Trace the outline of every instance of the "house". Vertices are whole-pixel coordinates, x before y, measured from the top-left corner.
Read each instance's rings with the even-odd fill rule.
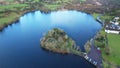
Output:
[[[106,25],[105,30],[105,32],[109,33],[120,34],[120,26],[118,21],[120,18],[119,17],[115,17],[112,22],[111,20],[110,23],[111,24]]]
[[[107,25],[106,24],[105,32],[109,33],[120,34],[120,26],[112,23],[111,23]]]

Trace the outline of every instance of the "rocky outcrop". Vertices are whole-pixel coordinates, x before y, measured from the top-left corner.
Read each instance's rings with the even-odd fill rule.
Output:
[[[49,31],[48,32],[40,41],[41,45],[41,47],[47,50],[54,52],[66,54],[64,53],[71,53],[75,54],[78,50],[80,53],[80,48],[76,46],[75,41],[70,38],[63,30],[56,28],[53,29]]]

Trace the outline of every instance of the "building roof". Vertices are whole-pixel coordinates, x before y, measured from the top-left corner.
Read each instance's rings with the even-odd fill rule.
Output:
[[[112,23],[107,25],[106,26],[106,30],[111,30],[120,31],[120,26],[118,25],[116,25]]]

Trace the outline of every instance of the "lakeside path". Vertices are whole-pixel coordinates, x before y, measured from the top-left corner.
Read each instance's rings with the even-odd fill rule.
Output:
[[[91,47],[91,50],[87,53],[83,53],[78,56],[80,56],[84,58],[85,60],[93,65],[97,68],[104,68],[102,61],[102,54],[100,50],[94,45],[94,39],[91,39],[90,43]]]
[[[96,48],[98,47],[95,47],[94,43],[94,39],[92,39],[91,42],[91,49],[89,53],[87,54],[89,58],[87,60],[93,64],[96,65],[97,68],[103,68],[102,63],[103,65],[102,60],[102,56],[101,51]]]

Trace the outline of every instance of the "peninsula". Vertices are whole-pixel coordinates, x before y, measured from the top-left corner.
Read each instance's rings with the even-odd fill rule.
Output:
[[[71,38],[62,30],[58,28],[55,28],[49,31],[48,32],[40,41],[41,45],[41,47],[47,50],[58,53],[66,54],[70,53],[75,54],[81,54],[80,48],[78,45],[77,47],[74,40],[71,39],[73,38]]]
[[[66,54],[72,54],[80,56],[84,58],[85,60],[86,58],[86,61],[92,64],[98,68],[101,68],[102,63],[101,60],[102,62],[101,57],[101,53],[98,53],[99,49],[98,51],[94,45],[94,41],[93,39],[90,43],[89,40],[85,45],[85,51],[87,52],[82,52],[80,49],[80,47],[76,45],[74,40],[68,36],[66,32],[65,33],[62,29],[56,28],[53,29],[47,32],[45,36],[40,40],[41,47],[49,51],[57,53]],[[95,57],[92,56],[95,55]]]

